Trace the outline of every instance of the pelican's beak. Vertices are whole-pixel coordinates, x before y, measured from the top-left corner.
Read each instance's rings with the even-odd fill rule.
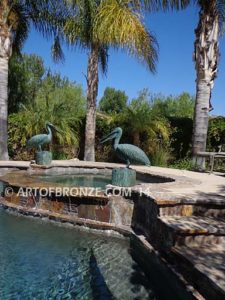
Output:
[[[106,142],[106,141],[114,139],[116,137],[116,133],[117,132],[113,131],[107,135],[100,140],[100,142],[101,144]]]

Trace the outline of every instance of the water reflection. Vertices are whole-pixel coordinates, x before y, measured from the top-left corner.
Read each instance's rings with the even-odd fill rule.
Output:
[[[47,223],[41,220],[35,220],[9,215],[0,209],[0,300],[23,299],[47,299],[78,299],[82,300],[101,299],[143,299],[149,299],[150,292],[154,294],[151,284],[143,273],[138,282],[130,279],[134,276],[134,271],[133,266],[136,265],[129,253],[129,240],[119,239],[61,227]]]

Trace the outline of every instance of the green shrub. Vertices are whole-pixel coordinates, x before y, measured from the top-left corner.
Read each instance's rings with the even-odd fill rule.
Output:
[[[171,168],[186,170],[194,170],[194,168],[193,163],[191,158],[187,157],[182,159],[181,159],[174,162],[174,163],[168,166]]]
[[[23,105],[18,112],[9,115],[9,148],[10,156],[14,159],[23,159],[30,158],[29,154],[26,150],[26,143],[28,139],[34,135],[46,132],[45,127],[47,121],[48,121],[55,125],[62,133],[54,132],[54,145],[73,148],[78,145],[80,136],[80,128],[81,122],[85,113],[85,99],[81,87],[74,84],[65,79],[63,79],[58,75],[47,74],[49,75],[43,80],[42,85],[36,96],[34,103],[27,106]]]
[[[151,164],[154,166],[167,167],[168,163],[168,162],[170,159],[170,153],[169,153],[166,151],[161,150],[161,151],[156,152],[151,158]]]
[[[207,149],[210,151],[216,151],[218,150],[218,146],[223,145],[225,144],[225,117],[221,117],[223,116],[219,117],[210,118],[209,123],[208,134],[207,145]],[[223,150],[225,150],[225,146],[224,145]]]
[[[184,117],[169,117],[168,119],[170,123],[171,129],[171,146],[173,150],[172,153],[176,160],[179,160],[189,156],[191,152],[192,137],[193,127],[193,123],[192,119]]]

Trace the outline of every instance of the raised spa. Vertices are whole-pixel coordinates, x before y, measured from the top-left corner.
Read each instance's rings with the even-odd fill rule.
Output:
[[[72,186],[89,187],[100,188],[104,189],[106,185],[111,184],[112,182],[112,171],[108,169],[103,170],[89,169],[77,169],[79,170],[74,169],[69,171],[65,169],[63,174],[60,170],[55,171],[51,170],[44,174],[32,174],[31,177],[37,181],[41,182],[54,183],[66,186]],[[137,177],[136,184],[147,183],[163,183],[172,181],[171,178],[167,178],[149,174],[143,174],[137,172]]]
[[[24,187],[53,187],[59,186],[60,187],[84,187],[99,188],[104,190],[107,185],[112,183],[112,169],[82,168],[60,168],[54,167],[54,168],[40,170],[42,169],[23,171],[16,171],[8,173],[0,178],[0,182],[4,182],[11,186]],[[174,181],[173,178],[166,177],[153,174],[137,172],[136,175],[136,185],[144,184],[148,183],[155,184],[165,183]]]

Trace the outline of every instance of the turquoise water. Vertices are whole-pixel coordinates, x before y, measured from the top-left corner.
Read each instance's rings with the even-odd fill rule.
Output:
[[[73,228],[65,228],[37,219],[30,219],[9,214],[0,209],[0,300],[53,299],[77,299],[81,300],[98,299],[105,300],[110,299],[127,300],[132,299],[136,300],[155,299],[176,299],[176,297],[169,298],[166,289],[162,288],[163,283],[161,279],[157,288],[145,275],[130,255],[129,240],[126,240],[78,230]]]
[[[80,174],[50,175],[43,175],[39,176],[35,175],[36,178],[41,181],[46,182],[53,183],[57,183],[61,184],[65,186],[86,187],[91,187],[104,189],[106,185],[111,184],[112,182],[112,176],[110,175],[89,174],[88,174]],[[138,184],[142,182],[140,180],[136,180],[136,184]]]
[[[75,186],[79,187],[79,186],[99,188],[104,189],[107,184],[111,184],[111,175],[106,175],[106,176],[95,174],[71,174],[69,175],[47,175],[37,176],[38,179],[45,182],[59,183],[64,185],[65,186]]]

